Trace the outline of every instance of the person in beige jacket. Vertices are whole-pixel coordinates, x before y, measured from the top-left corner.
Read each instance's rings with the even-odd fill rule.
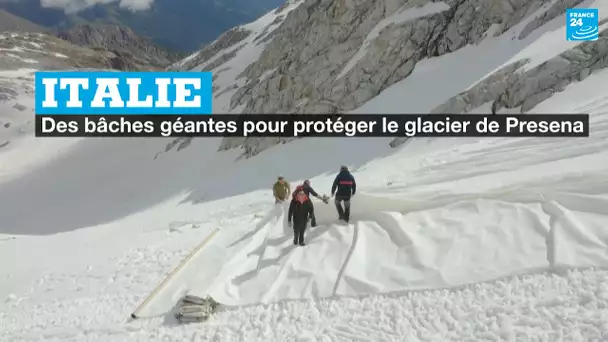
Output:
[[[289,198],[291,193],[290,184],[285,180],[283,176],[279,176],[273,187],[273,194],[275,198],[275,204],[281,202],[283,202]]]

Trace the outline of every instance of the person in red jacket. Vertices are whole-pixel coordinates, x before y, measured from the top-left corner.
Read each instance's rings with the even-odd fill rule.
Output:
[[[313,212],[312,201],[299,186],[294,193],[294,195],[290,203],[288,211],[288,222],[291,226],[293,221],[294,237],[293,243],[296,245],[304,246],[304,234],[308,224],[308,220],[312,218]]]
[[[293,198],[298,191],[302,190],[310,199],[311,195],[317,198],[326,203],[328,203],[328,201],[324,196],[320,196],[311,186],[310,180],[305,180],[303,184],[296,187],[292,196]],[[314,202],[313,204],[311,200],[312,213],[311,220],[311,224],[312,228],[317,226],[316,217],[314,211]]]

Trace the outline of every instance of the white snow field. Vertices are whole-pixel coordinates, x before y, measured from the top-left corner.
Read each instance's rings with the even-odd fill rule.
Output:
[[[476,340],[539,341],[599,341],[608,339],[608,134],[608,70],[597,72],[536,106],[534,112],[591,113],[590,138],[491,138],[413,139],[393,150],[385,138],[307,139],[276,146],[250,159],[235,161],[239,151],[217,153],[218,139],[196,139],[185,149],[162,153],[169,139],[81,139],[68,144],[50,138],[39,163],[33,156],[41,144],[26,136],[10,153],[0,150],[0,165],[11,170],[0,178],[0,341],[471,341]],[[491,63],[470,63],[456,54],[427,61],[409,78],[393,86],[366,105],[395,102],[395,89],[414,89],[410,81],[426,88],[441,81],[436,100],[411,98],[405,107],[424,112],[469,86],[520,51],[546,59],[572,43],[553,38],[564,33],[541,27],[535,42]],[[359,184],[350,225],[337,224],[333,204],[314,203],[320,226],[307,230],[307,247],[293,247],[283,208],[275,205],[269,189],[279,173],[292,182],[292,187],[307,177],[319,193],[328,193],[339,165],[348,164]],[[178,325],[171,316],[172,307],[182,294],[210,295],[225,305],[204,324]],[[186,256],[219,227],[219,232],[139,312],[136,321],[129,316]],[[444,67],[469,70],[473,78],[461,84],[442,81]],[[11,166],[17,156],[27,161]],[[477,49],[480,61],[485,51]]]
[[[17,103],[29,105],[19,110],[12,101],[2,101],[0,95],[0,155],[3,161],[0,165],[0,182],[4,182],[36,165],[41,165],[58,153],[63,152],[70,146],[74,145],[79,139],[67,138],[52,139],[52,143],[43,139],[32,139],[34,133],[33,100],[33,89],[34,69],[20,69],[18,70],[0,70],[0,93],[5,87],[17,93]],[[3,162],[7,159],[11,162]]]

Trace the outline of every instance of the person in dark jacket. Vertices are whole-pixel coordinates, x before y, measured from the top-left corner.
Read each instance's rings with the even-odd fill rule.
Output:
[[[305,191],[303,192],[307,195],[310,200],[311,195],[327,203],[326,199],[323,198],[312,188],[309,180],[305,180],[303,184],[297,187],[294,191],[293,196],[292,197],[296,195],[296,193],[300,190]],[[317,223],[316,222],[316,218],[314,212],[314,205],[311,200],[312,213],[311,220],[311,225],[312,227],[316,227]]]
[[[312,216],[313,212],[312,202],[302,189],[298,189],[291,200],[288,211],[288,223],[293,226],[294,232],[294,238],[293,243],[296,245],[304,246],[304,234],[307,227],[308,221]]]
[[[339,215],[339,219],[348,223],[350,218],[350,200],[353,195],[355,195],[356,189],[356,183],[354,178],[346,166],[342,166],[339,173],[334,180],[331,192],[333,197],[335,193],[335,204]],[[344,202],[344,208],[342,207],[341,202]]]

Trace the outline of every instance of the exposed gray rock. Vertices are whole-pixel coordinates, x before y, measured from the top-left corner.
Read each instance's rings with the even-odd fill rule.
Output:
[[[256,155],[261,152],[268,148],[278,144],[283,144],[300,138],[292,137],[265,137],[267,138],[258,137],[246,138],[238,137],[234,139],[223,139],[220,145],[219,151],[228,150],[238,147],[242,145],[244,150],[243,157],[248,157]],[[243,143],[247,140],[247,144]]]
[[[0,83],[0,100],[4,99],[6,100],[11,99],[15,99],[18,95],[18,93],[7,84],[4,84],[4,85]]]
[[[541,92],[533,94],[533,95],[529,97],[524,100],[521,106],[521,113],[526,112],[530,110],[540,103],[549,98],[554,94],[551,90],[546,90]]]
[[[608,67],[608,30],[604,30],[597,41],[585,42],[527,71],[520,70],[529,61],[520,61],[507,66],[487,77],[469,90],[455,96],[433,110],[432,113],[465,113],[488,102],[492,102],[492,112],[496,113],[502,108],[520,108],[521,113],[527,112],[543,101],[551,97],[554,93],[562,91],[571,83],[581,81],[587,77],[594,71]],[[392,148],[401,145],[407,138],[395,138],[391,143]]]
[[[157,159],[160,154],[168,152],[175,148],[177,145],[176,151],[179,151],[184,148],[190,145],[192,138],[190,137],[179,137],[172,140],[165,146],[165,150],[159,152],[155,155],[154,159]]]
[[[0,70],[15,70],[19,69],[42,70],[121,70],[134,67],[138,68],[142,65],[128,64],[130,59],[119,53],[98,50],[82,47],[48,34],[38,33],[2,32],[0,36]],[[28,99],[20,97],[34,97],[33,71],[24,71],[22,76],[8,76],[0,75],[0,100],[17,111],[32,111],[34,109],[23,104]]]
[[[565,12],[567,8],[571,8],[575,7],[583,2],[585,0],[561,0],[554,3],[548,10],[538,17],[529,22],[524,28],[521,32],[518,38],[523,39],[527,37],[530,33],[544,24],[557,17],[561,15]]]
[[[170,71],[188,70],[192,69],[203,63],[208,62],[220,52],[225,49],[232,47],[246,38],[251,34],[251,31],[244,29],[240,27],[236,27],[226,32],[219,37],[212,43],[207,45],[193,56],[189,57],[184,60],[171,65],[166,68]]]
[[[246,141],[246,137],[236,137],[232,139],[223,139],[220,145],[218,150],[221,151],[228,150],[242,146],[242,144]]]
[[[25,106],[19,103],[15,103],[13,106],[13,108],[19,110],[19,111],[23,111],[27,109],[27,106]]]
[[[590,74],[590,70],[589,68],[585,68],[581,70],[579,74],[579,81],[581,81],[587,78]]]
[[[357,108],[390,86],[409,76],[420,60],[453,52],[471,44],[477,44],[489,35],[498,36],[526,19],[527,23],[517,38],[522,39],[529,36],[535,29],[562,14],[566,8],[581,4],[582,0],[553,1],[549,0],[413,0],[305,0],[301,5],[267,27],[255,40],[255,44],[267,43],[259,58],[248,66],[238,77],[246,82],[233,86],[234,92],[230,100],[231,109],[244,108],[241,113],[341,113]],[[465,113],[485,103],[493,103],[494,112],[504,107],[528,110],[555,92],[565,88],[571,81],[583,79],[595,70],[604,67],[606,53],[603,42],[582,44],[577,48],[530,70],[525,70],[528,60],[517,61],[497,71],[467,91],[460,94],[434,109],[433,113]],[[184,62],[176,63],[175,67],[181,70],[199,68],[206,70],[217,68],[232,56],[229,51],[219,52],[222,48],[233,47],[251,32],[240,33],[238,28],[229,32]],[[223,138],[220,150],[241,148],[245,157],[252,156],[273,145],[288,142],[294,138]],[[418,13],[407,20],[402,18],[395,20],[402,10],[412,10]],[[544,13],[535,18],[529,17],[544,6]],[[271,27],[278,24],[278,28],[269,33]]]
[[[0,40],[0,49],[10,50],[10,53],[0,54],[0,70],[12,70],[23,68],[45,70],[68,70],[78,68],[84,69],[88,68],[93,69],[114,69],[118,70],[117,59],[119,57],[116,53],[108,51],[100,51],[75,45],[51,35],[39,33],[2,32]]]
[[[235,48],[229,52],[224,53],[216,59],[214,60],[206,66],[205,66],[204,70],[209,71],[221,65],[235,57],[238,52],[239,51],[245,46],[243,45],[242,45]]]
[[[235,84],[232,84],[234,85],[225,88],[221,91],[218,92],[215,96],[216,98],[227,92],[238,88],[239,87]],[[220,88],[214,85],[213,87],[214,87],[213,91],[214,93]]]
[[[525,105],[521,110],[522,113],[530,110],[537,104],[545,100],[557,91],[561,91],[572,82],[581,80],[589,76],[591,72],[608,66],[608,29],[601,32],[598,40],[583,43],[527,71],[520,70],[526,63],[518,62],[506,67],[484,79],[480,83],[469,90],[457,95],[432,111],[434,113],[465,113],[485,103],[493,101],[493,113],[502,108],[514,108]],[[489,84],[492,90],[488,92]]]
[[[515,81],[510,83],[507,88],[496,100],[495,109],[523,107],[519,110],[523,113],[531,109],[542,100],[546,99],[556,92],[563,91],[569,83],[579,81],[581,77],[600,69],[608,67],[608,30],[603,30],[598,40],[584,43],[551,59],[528,71],[522,73],[518,73]]]
[[[283,14],[275,18],[270,24],[266,26],[264,30],[257,36],[255,38],[253,41],[254,43],[259,44],[265,42],[271,38],[274,37],[274,34],[268,34],[268,30],[273,26],[278,25],[284,18]],[[274,30],[273,33],[275,32]]]
[[[499,95],[505,91],[509,83],[514,81],[516,71],[528,62],[528,60],[521,60],[505,66],[484,79],[467,91],[452,97],[443,104],[435,108],[430,112],[433,114],[443,114],[466,113],[482,104],[495,100]]]
[[[138,35],[129,28],[116,25],[102,25],[82,24],[74,27],[69,30],[58,33],[57,36],[62,39],[76,45],[106,52],[110,52],[116,55],[111,58],[111,68],[119,70],[159,70],[184,57],[179,53],[173,53],[156,45],[152,40]]]
[[[455,51],[469,44],[475,44],[482,40],[492,23],[499,25],[498,33],[504,32],[538,9],[550,0],[449,0],[444,2],[425,0],[410,1],[402,0],[308,0],[289,13],[278,29],[272,33],[276,36],[266,47],[258,60],[248,66],[243,73],[248,82],[231,97],[231,107],[245,106],[243,113],[338,113],[348,111],[360,106],[388,87],[408,76],[414,69],[417,62],[424,58],[438,56]],[[268,144],[249,138],[240,143],[241,139],[224,143],[223,147],[242,146],[248,157]],[[406,21],[384,25],[384,20],[402,10],[416,8],[425,15]],[[486,86],[489,93],[496,93],[502,91],[500,82],[494,81]],[[531,26],[542,24],[557,14],[550,13]],[[259,80],[266,70],[277,69],[272,75]],[[466,105],[461,103],[461,110],[467,110]],[[478,95],[485,99],[492,97],[488,95]]]

